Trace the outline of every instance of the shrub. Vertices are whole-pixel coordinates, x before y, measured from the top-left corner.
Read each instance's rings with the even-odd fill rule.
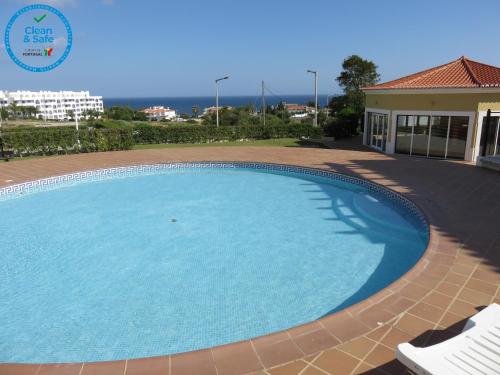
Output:
[[[1,142],[3,146],[4,152],[17,156],[41,155],[62,154],[81,152],[124,150],[131,149],[133,145],[133,134],[132,129],[106,129],[84,128],[77,132],[74,128],[62,127],[52,128],[23,128],[11,129],[2,131],[1,138]],[[80,139],[80,148],[78,148],[78,139]]]
[[[339,139],[354,136],[358,134],[358,130],[357,117],[355,119],[354,116],[350,118],[341,117],[333,118],[328,121],[326,125],[323,125],[323,131],[326,136],[330,136],[336,138],[334,139]]]
[[[97,122],[89,126],[82,126],[78,132],[73,127],[15,128],[1,131],[0,143],[3,147],[5,154],[16,156],[43,155],[122,150],[127,150],[132,148],[134,144],[191,143],[204,143],[225,141],[270,139],[277,138],[307,138],[321,136],[321,129],[304,124],[286,125],[273,125],[223,126],[219,127],[184,124],[185,125],[159,126],[153,126],[143,123],[132,124],[119,121],[110,122],[106,121],[105,123]],[[78,148],[78,139],[81,143]]]
[[[296,124],[298,125],[290,125],[264,126],[260,125],[240,126],[220,126],[222,127],[196,125],[188,126],[175,125],[171,126],[156,126],[138,125],[134,127],[134,140],[136,144],[182,143],[206,143],[222,141],[233,141],[243,139],[249,139],[256,140],[260,139],[287,138],[316,137],[321,135],[321,129],[306,125]]]

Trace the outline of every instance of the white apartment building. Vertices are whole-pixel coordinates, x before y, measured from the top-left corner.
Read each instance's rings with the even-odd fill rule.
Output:
[[[94,110],[103,114],[103,101],[102,96],[91,96],[89,91],[82,91],[78,92],[68,91],[60,91],[56,92],[48,91],[41,91],[37,92],[29,91],[19,91],[0,91],[0,107],[6,107],[13,102],[18,106],[32,106],[37,108],[39,112],[36,117],[48,120],[68,120],[71,116],[68,115],[68,111],[72,110],[78,119],[84,118],[82,112],[86,110]]]
[[[166,108],[162,106],[154,106],[149,108],[142,110],[146,115],[148,119],[148,120],[153,121],[168,120],[172,120],[176,118],[176,113],[174,109],[170,109],[169,107]]]

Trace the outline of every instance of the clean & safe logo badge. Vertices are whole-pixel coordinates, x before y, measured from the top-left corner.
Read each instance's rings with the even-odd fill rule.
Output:
[[[19,66],[24,69],[34,72],[45,72],[53,69],[60,65],[68,56],[72,46],[72,31],[68,21],[64,15],[58,10],[48,5],[42,4],[33,4],[25,7],[16,12],[9,21],[6,28],[4,40],[6,49],[11,59]]]

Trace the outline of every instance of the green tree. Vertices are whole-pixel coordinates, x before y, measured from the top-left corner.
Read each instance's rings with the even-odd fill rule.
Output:
[[[39,114],[39,110],[34,106],[22,106],[17,108],[18,112],[20,110],[22,113],[23,118],[31,118],[35,117],[38,112]]]
[[[69,116],[71,121],[74,121],[75,115],[75,111],[71,109],[66,111],[66,115]]]
[[[10,114],[10,116],[14,118],[15,119],[17,119],[18,116],[19,108],[15,102],[13,102],[8,105],[8,110]]]
[[[343,70],[337,78],[339,85],[343,90],[348,100],[348,105],[351,106],[360,119],[363,114],[365,103],[365,96],[361,88],[373,85],[378,82],[380,77],[377,71],[377,66],[372,61],[366,60],[356,55],[352,55],[344,60],[342,66]]]
[[[309,100],[311,101],[308,101],[306,105],[309,107],[314,108],[316,104],[314,100]],[[318,108],[320,107],[320,103],[318,101]]]
[[[139,111],[135,110],[133,114],[133,120],[136,121],[147,121],[148,119],[146,113],[142,111]]]
[[[349,107],[349,100],[347,96],[348,95],[336,95],[338,96],[333,96],[330,100],[328,104],[328,108],[330,109],[330,113],[334,116],[335,116],[341,111],[345,108]]]
[[[10,115],[9,110],[5,107],[0,107],[0,116],[3,120],[7,121],[9,119]]]
[[[82,116],[86,119],[93,120],[93,118],[91,116],[91,110],[85,109],[86,110],[82,110],[81,115]]]
[[[116,106],[115,106],[105,109],[104,113],[104,117],[109,118],[107,119],[119,120],[132,121],[134,117],[134,110],[128,107]]]

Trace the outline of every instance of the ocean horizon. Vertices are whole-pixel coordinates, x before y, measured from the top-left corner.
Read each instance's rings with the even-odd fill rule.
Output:
[[[197,105],[200,109],[201,114],[206,107],[215,106],[215,100],[214,96],[194,96],[190,97],[143,97],[103,98],[105,108],[116,106],[127,106],[135,110],[147,108],[153,106],[160,106],[169,107],[176,110],[177,114],[192,114],[192,108]],[[261,96],[219,96],[219,106],[226,106],[237,107],[251,104],[257,107],[261,107]],[[314,95],[293,95],[273,96],[270,95],[265,97],[266,105],[277,105],[282,101],[287,103],[300,104],[305,104],[310,101],[314,101]],[[326,106],[327,95],[318,95],[318,101],[320,106]]]

